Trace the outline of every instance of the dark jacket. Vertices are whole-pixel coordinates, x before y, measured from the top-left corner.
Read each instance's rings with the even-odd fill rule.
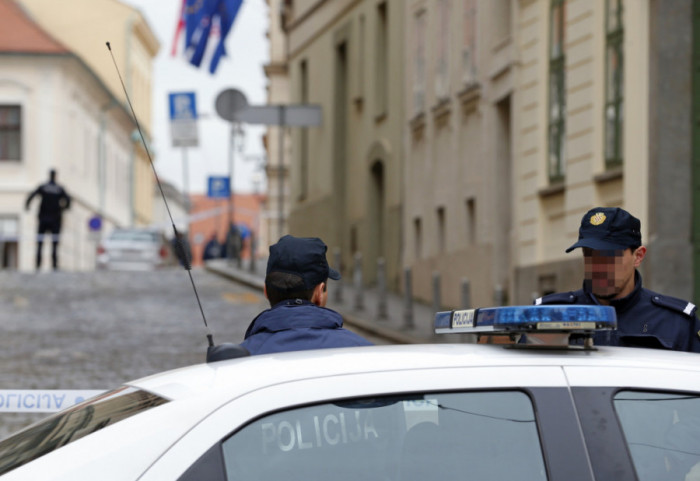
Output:
[[[69,208],[71,200],[69,196],[63,188],[54,182],[49,181],[41,185],[29,195],[26,201],[26,208],[28,208],[33,198],[37,195],[41,195],[41,203],[39,209],[38,216],[39,220],[52,221],[57,221],[61,219],[62,210]]]
[[[615,308],[618,326],[616,331],[608,332],[596,332],[593,344],[602,345],[657,348],[694,352],[700,352],[700,322],[696,316],[696,306],[686,301],[656,293],[642,287],[642,276],[636,270],[635,275],[635,288],[629,295],[621,299],[612,300],[610,304]],[[584,283],[584,289],[547,295],[536,300],[535,304],[572,304],[595,305],[600,304],[595,296],[586,289],[586,283]]]
[[[342,347],[365,346],[373,344],[356,334],[343,328],[343,321],[341,316],[333,310],[317,306],[308,301],[298,299],[284,301],[261,313],[252,321],[245,334],[245,339],[241,344],[253,355],[279,352]]]

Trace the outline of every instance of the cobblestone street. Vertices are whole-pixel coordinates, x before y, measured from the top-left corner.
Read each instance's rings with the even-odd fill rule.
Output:
[[[158,372],[204,361],[207,346],[206,331],[187,272],[180,268],[153,272],[108,272],[70,273],[64,272],[32,274],[0,272],[0,389],[105,389],[115,387],[126,381]],[[200,269],[192,272],[205,314],[216,343],[241,341],[246,328],[257,312],[269,306],[261,294]],[[0,413],[0,438],[46,415]]]

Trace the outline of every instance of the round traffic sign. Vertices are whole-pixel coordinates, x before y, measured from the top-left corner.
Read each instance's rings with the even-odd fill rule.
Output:
[[[218,94],[215,103],[215,107],[219,116],[228,121],[237,121],[236,113],[240,111],[245,110],[248,106],[248,102],[244,94],[239,90],[230,88],[225,90],[224,90]]]

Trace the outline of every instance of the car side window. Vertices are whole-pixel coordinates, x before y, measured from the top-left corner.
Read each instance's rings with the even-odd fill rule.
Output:
[[[614,398],[614,404],[638,477],[640,481],[649,481],[662,479],[670,481],[693,479],[700,479],[700,396],[691,394],[630,391],[620,391]]]
[[[489,480],[517,479],[546,480],[546,473],[534,411],[529,396],[519,391],[437,393],[421,395],[364,399],[308,406],[268,415],[249,424],[222,443],[227,480],[306,480],[329,479],[354,481],[358,479],[406,481],[432,479],[450,480],[463,479],[468,472],[470,479]]]

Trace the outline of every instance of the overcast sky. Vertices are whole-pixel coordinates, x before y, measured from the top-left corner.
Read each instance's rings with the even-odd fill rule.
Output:
[[[266,35],[269,9],[264,0],[244,0],[231,31],[226,41],[228,56],[223,58],[215,74],[211,76],[205,63],[198,69],[188,64],[182,55],[182,36],[178,57],[171,57],[172,44],[181,4],[180,0],[120,0],[139,8],[162,45],[154,63],[153,80],[153,148],[159,177],[183,189],[183,148],[173,148],[170,137],[168,96],[171,92],[194,91],[197,97],[197,109],[202,117],[199,123],[199,147],[187,149],[187,163],[189,174],[188,189],[190,193],[206,193],[208,175],[229,175],[229,123],[217,116],[214,106],[216,95],[228,88],[236,88],[244,93],[250,105],[265,105],[267,80],[262,67],[269,59],[269,47]],[[264,153],[261,137],[265,131],[263,126],[245,126],[244,138],[240,140],[242,151],[234,153],[234,192],[253,192],[255,188],[264,190],[264,175],[260,167]]]

